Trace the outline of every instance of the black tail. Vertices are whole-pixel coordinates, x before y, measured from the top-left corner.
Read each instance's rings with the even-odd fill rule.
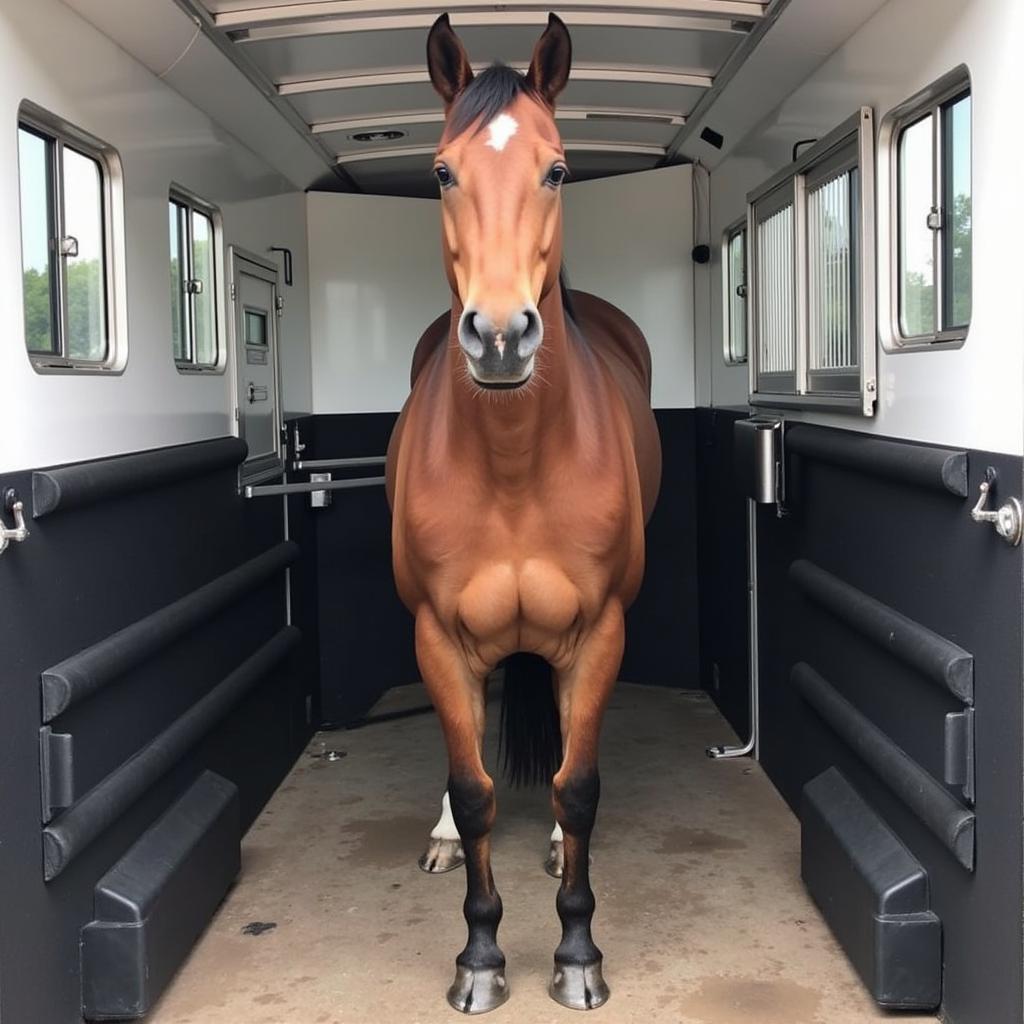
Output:
[[[499,746],[499,761],[503,757],[503,771],[510,785],[517,786],[549,785],[562,760],[562,748],[559,718],[552,685],[552,670],[544,659],[532,654],[518,653],[506,658],[501,710],[501,726]]]

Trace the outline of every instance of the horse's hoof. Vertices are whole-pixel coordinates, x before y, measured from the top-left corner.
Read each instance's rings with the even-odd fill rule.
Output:
[[[431,838],[425,851],[418,860],[419,868],[428,873],[443,873],[451,871],[461,866],[465,861],[464,851],[460,840],[455,840]]]
[[[560,840],[553,840],[550,845],[549,852],[544,866],[546,873],[555,878],[561,878],[563,873],[564,859],[564,843]]]
[[[589,965],[556,964],[549,992],[552,998],[562,1005],[572,1009],[586,1010],[598,1008],[608,1000],[610,993],[602,975],[602,960]]]
[[[459,1012],[470,1014],[481,1014],[497,1008],[509,998],[509,990],[505,977],[504,968],[484,968],[475,970],[469,967],[457,965],[455,979],[447,994],[448,1003]]]

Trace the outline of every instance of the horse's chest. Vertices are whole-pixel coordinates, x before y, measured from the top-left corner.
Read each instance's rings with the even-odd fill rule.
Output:
[[[583,595],[562,568],[553,561],[543,558],[527,558],[521,562],[497,561],[477,566],[457,594],[456,611],[460,631],[477,641],[497,643],[509,642],[518,643],[561,637],[570,632],[581,617]]]

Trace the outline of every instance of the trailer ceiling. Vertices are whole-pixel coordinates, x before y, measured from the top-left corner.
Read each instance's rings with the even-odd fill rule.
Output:
[[[552,8],[569,24],[574,46],[573,72],[557,113],[574,179],[616,174],[698,157],[712,166],[722,153],[699,137],[705,124],[726,135],[726,151],[885,1],[875,0],[637,0],[518,0],[502,5],[463,0],[144,0],[87,0],[65,0],[302,187],[324,184],[324,170],[335,187],[399,195],[435,195],[430,165],[442,126],[441,103],[430,85],[425,64],[425,38],[432,21],[446,9],[477,67],[498,59],[523,69]],[[171,10],[180,18],[180,32],[148,37],[146,26],[165,23]],[[242,75],[259,110],[238,110],[237,87]],[[303,137],[306,145],[281,147],[283,124]],[[748,79],[741,96],[729,85],[736,79]],[[760,68],[757,81],[749,82],[752,65]],[[153,8],[153,21],[139,7]]]

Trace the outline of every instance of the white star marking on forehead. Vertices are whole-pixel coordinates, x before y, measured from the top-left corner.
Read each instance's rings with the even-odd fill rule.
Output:
[[[502,113],[490,123],[489,128],[490,136],[486,144],[498,152],[503,151],[509,140],[518,131],[518,122],[507,113]]]

